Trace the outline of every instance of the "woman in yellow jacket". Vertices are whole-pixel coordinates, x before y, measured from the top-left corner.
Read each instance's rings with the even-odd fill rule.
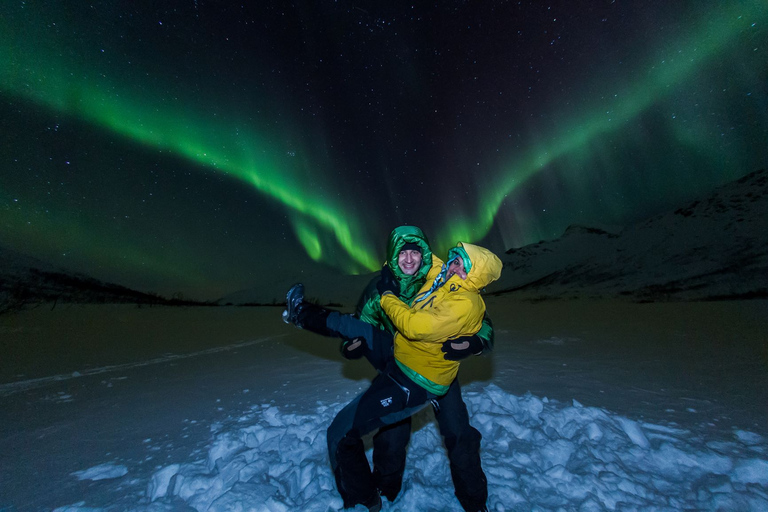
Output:
[[[485,312],[485,304],[479,293],[484,287],[499,278],[502,266],[501,262],[491,251],[475,245],[459,243],[450,253],[445,269],[427,289],[418,294],[412,307],[404,303],[391,292],[383,294],[381,301],[382,308],[393,323],[397,331],[394,341],[394,355],[399,367],[406,375],[429,391],[439,396],[444,394],[458,372],[459,362],[445,359],[442,353],[443,343],[448,340],[475,333],[480,330]]]
[[[437,277],[423,286],[413,305],[409,306],[397,298],[397,282],[385,266],[378,287],[381,296],[381,305],[398,331],[394,339],[394,357],[385,369],[372,382],[370,387],[341,410],[328,429],[327,436],[330,460],[339,490],[347,509],[361,503],[372,511],[379,510],[381,506],[361,437],[383,426],[392,424],[414,414],[431,402],[438,408],[440,397],[446,393],[458,373],[459,361],[445,360],[442,348],[446,341],[475,334],[481,327],[486,305],[478,292],[500,277],[502,263],[493,253],[479,246],[459,243],[449,254],[448,260]],[[462,442],[469,443],[466,457],[476,457],[476,475],[466,475],[466,479],[477,478],[477,482],[454,482],[460,504],[468,512],[486,511],[487,485],[479,463],[479,433],[473,429]]]

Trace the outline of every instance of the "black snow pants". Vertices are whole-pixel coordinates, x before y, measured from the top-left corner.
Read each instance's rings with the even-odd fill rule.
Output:
[[[481,466],[480,453],[481,434],[469,424],[468,412],[462,397],[458,380],[454,380],[446,394],[439,397],[428,392],[405,375],[395,363],[393,353],[393,336],[352,316],[333,313],[327,319],[328,327],[349,338],[364,337],[370,348],[366,356],[371,364],[380,372],[369,388],[340,411],[328,430],[329,455],[339,491],[347,508],[364,502],[377,490],[393,502],[400,489],[405,466],[406,448],[410,438],[412,415],[430,403],[433,405],[436,419],[447,451],[456,495],[465,511],[483,510],[487,499],[487,481]],[[378,429],[373,438],[373,472],[368,466],[361,437]]]

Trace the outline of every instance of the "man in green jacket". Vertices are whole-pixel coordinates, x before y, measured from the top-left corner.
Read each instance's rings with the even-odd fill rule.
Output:
[[[445,394],[434,402],[436,418],[448,452],[456,493],[462,503],[484,503],[487,496],[487,484],[479,460],[480,433],[470,426],[466,406],[462,400],[459,383],[456,379]],[[444,263],[432,253],[426,238],[420,229],[412,226],[401,226],[392,231],[389,238],[386,264],[398,286],[397,296],[404,304],[412,305],[418,291],[425,283],[435,281]],[[354,339],[346,338],[342,343],[342,354],[351,359],[365,356],[377,370],[383,372],[393,360],[392,341],[396,329],[382,309],[380,295],[376,287],[381,278],[377,275],[366,288],[357,306],[356,316],[370,326],[370,331]],[[391,503],[400,491],[405,466],[406,448],[410,438],[411,420],[408,416],[399,422],[383,425],[373,439],[373,468],[372,478],[375,486]],[[329,336],[339,336],[348,331],[353,318],[303,301],[303,287],[297,284],[288,294],[289,310],[295,310],[295,318],[283,318],[288,322],[317,333]],[[487,318],[479,335],[444,341],[442,348],[445,359],[457,361],[492,347],[494,334]],[[385,330],[390,336],[378,336],[379,329]],[[353,504],[345,496],[345,504]]]

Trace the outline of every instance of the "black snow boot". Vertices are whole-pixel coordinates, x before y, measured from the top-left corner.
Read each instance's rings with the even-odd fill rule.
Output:
[[[341,476],[341,471],[338,467],[334,475],[336,480],[337,488],[343,499],[343,507],[346,509],[354,508],[358,505],[362,505],[366,507],[369,512],[379,512],[382,507],[382,501],[378,491],[373,490],[367,498],[360,498],[358,493],[361,489],[355,489],[350,492],[347,491],[344,487]]]
[[[379,494],[374,484],[369,464],[365,452],[364,442],[360,438],[345,436],[340,440],[336,450],[337,467],[334,471],[337,489],[343,500],[345,508],[353,508],[359,504],[367,507],[370,512],[377,512],[381,510],[382,504]]]
[[[489,512],[485,502],[480,502],[462,499],[459,499],[463,509],[467,512]]]
[[[394,474],[387,475],[383,475],[376,469],[374,469],[373,474],[374,481],[381,495],[387,498],[390,503],[395,501],[401,489],[402,483],[403,473],[399,472]]]
[[[298,308],[300,304],[302,304],[304,297],[304,286],[301,282],[292,286],[286,294],[286,309],[283,311],[282,316],[283,321],[288,324],[293,324],[299,326],[297,322]]]
[[[374,494],[368,501],[362,504],[367,507],[369,512],[380,512],[382,507],[382,501],[378,493]]]

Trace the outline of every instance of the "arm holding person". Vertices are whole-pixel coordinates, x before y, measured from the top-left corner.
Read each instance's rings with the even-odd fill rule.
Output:
[[[398,299],[395,295],[390,293],[382,296],[382,307],[392,321],[399,333],[409,340],[415,340],[426,343],[438,343],[442,345],[446,340],[450,340],[462,335],[471,335],[473,331],[479,330],[481,323],[475,320],[477,303],[464,296],[457,296],[455,300],[442,302],[430,308],[421,309],[411,308]]]

